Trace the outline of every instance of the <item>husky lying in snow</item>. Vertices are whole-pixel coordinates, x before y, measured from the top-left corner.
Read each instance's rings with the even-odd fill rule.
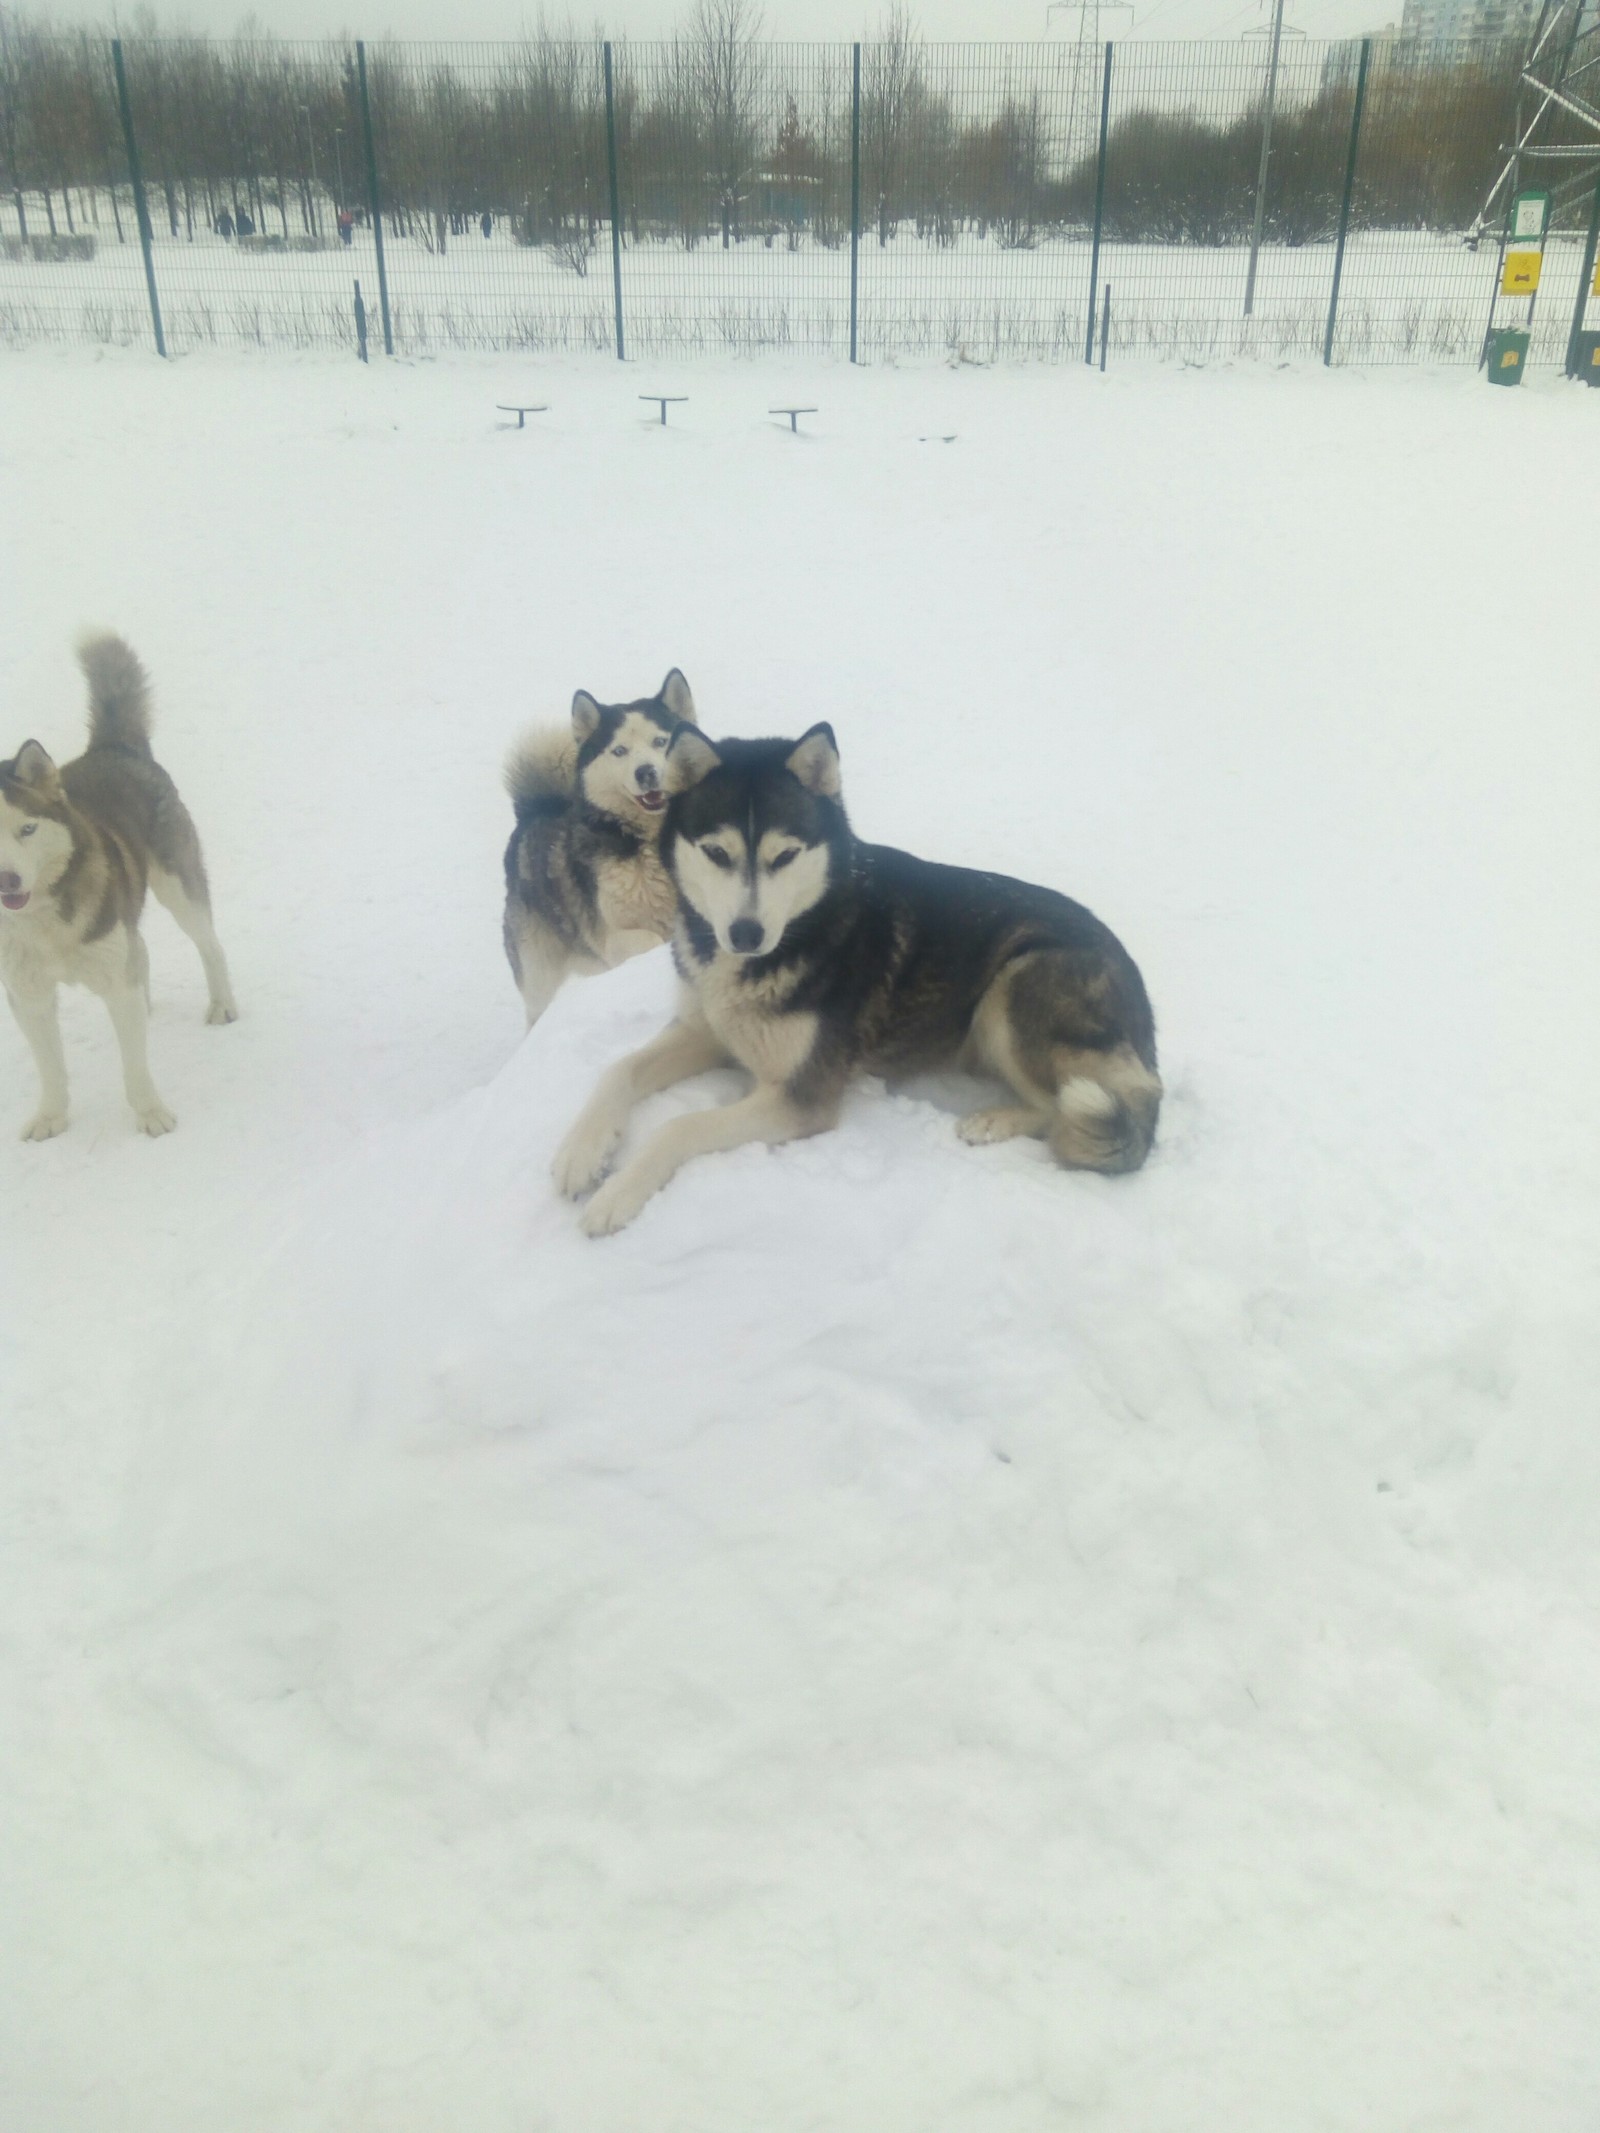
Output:
[[[238,1016],[224,955],[212,923],[207,879],[198,833],[170,777],[150,753],[147,676],[123,640],[110,634],[85,638],[78,650],[90,693],[89,744],[85,754],[58,769],[39,742],[29,739],[12,759],[0,763],[0,973],[16,1018],[32,1048],[40,1079],[40,1103],[23,1136],[41,1141],[65,1130],[69,1095],[55,996],[61,983],[82,984],[104,997],[120,1047],[126,1092],[141,1130],[154,1136],[169,1132],[176,1122],[156,1091],[147,1066],[148,956],[138,925],[148,885],[199,949],[209,988],[208,1022],[229,1024]]]
[[[1015,1100],[968,1116],[958,1129],[969,1143],[1039,1136],[1064,1165],[1121,1173],[1142,1165],[1153,1141],[1161,1096],[1152,1011],[1138,968],[1113,934],[1086,909],[1053,891],[997,875],[938,865],[854,840],[842,802],[839,762],[831,727],[819,723],[800,739],[709,742],[692,726],[675,733],[665,759],[668,806],[659,855],[680,901],[672,948],[684,989],[678,1018],[657,1040],[609,1069],[558,1153],[553,1171],[560,1190],[574,1198],[600,1183],[638,1101],[698,1073],[733,1061],[751,1073],[755,1087],[739,1102],[675,1118],[592,1197],[582,1223],[591,1236],[619,1230],[693,1156],[754,1141],[776,1143],[831,1128],[850,1079],[865,1072],[897,1076],[935,1065],[959,1065],[1004,1081]]]
[[[658,843],[666,802],[662,771],[669,742],[681,725],[695,723],[693,698],[682,672],[672,669],[654,698],[603,706],[584,690],[573,699],[571,729],[536,730],[518,745],[506,764],[505,781],[514,805],[517,824],[505,853],[504,945],[532,1027],[569,974],[603,971],[668,939],[672,929],[676,897],[659,861]]]

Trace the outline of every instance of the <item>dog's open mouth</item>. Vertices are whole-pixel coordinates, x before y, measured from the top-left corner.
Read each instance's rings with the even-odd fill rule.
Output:
[[[26,891],[0,893],[0,902],[7,910],[18,911],[23,910],[30,900],[31,892]]]
[[[639,792],[635,796],[639,804],[648,811],[653,812],[660,811],[666,805],[666,795],[658,790],[651,792]]]

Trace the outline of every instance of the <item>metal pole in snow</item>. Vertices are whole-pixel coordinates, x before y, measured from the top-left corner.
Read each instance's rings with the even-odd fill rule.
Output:
[[[382,229],[382,208],[371,114],[364,40],[356,43],[360,102],[368,183],[369,207],[372,219],[379,286],[380,308],[386,355],[393,357],[394,348]]]
[[[153,262],[151,226],[125,71],[122,42],[116,38],[110,45],[133,192],[156,349],[163,358],[167,355]]]
[[[851,227],[849,305],[849,359],[852,364],[858,362],[858,299],[860,222],[861,47],[859,41],[852,46],[851,191]]]
[[[1579,278],[1567,353],[1566,376],[1575,376],[1579,370],[1578,345],[1583,326],[1586,304],[1595,267],[1597,250],[1600,246],[1600,179],[1598,179],[1587,233],[1582,270]]]
[[[1106,41],[1100,120],[1085,359],[1086,364],[1093,364],[1098,271],[1100,254],[1105,186],[1113,52],[1113,42]]]
[[[1358,71],[1337,240],[1324,348],[1324,366],[1331,366],[1338,303],[1349,220],[1351,211],[1361,125],[1371,50],[1371,38],[1364,38],[1361,43]]]
[[[621,260],[620,203],[614,105],[612,43],[606,40],[602,46],[607,140],[609,193],[611,220],[616,354],[619,361],[625,361]]]
[[[1252,315],[1259,253],[1264,223],[1265,190],[1268,174],[1285,0],[1274,0],[1268,76],[1264,105],[1262,143],[1243,314]]]

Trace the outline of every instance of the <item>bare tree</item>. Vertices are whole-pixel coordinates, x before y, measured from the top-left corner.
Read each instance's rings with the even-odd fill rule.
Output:
[[[759,111],[766,70],[760,39],[764,19],[758,0],[697,0],[688,24],[687,37],[711,166],[710,174],[718,194],[724,248],[728,248],[738,208],[756,160]]]
[[[904,191],[914,132],[926,94],[923,73],[923,39],[912,8],[903,0],[895,0],[882,16],[877,38],[866,47],[862,102],[862,144],[870,198],[875,193],[879,246],[886,245],[904,208]]]

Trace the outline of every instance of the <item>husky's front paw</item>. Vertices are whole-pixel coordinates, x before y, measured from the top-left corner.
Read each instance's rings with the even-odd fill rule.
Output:
[[[621,1128],[609,1118],[588,1119],[581,1117],[565,1138],[554,1159],[552,1173],[559,1192],[570,1200],[578,1198],[597,1184],[607,1171],[621,1138]]]
[[[158,1099],[136,1110],[138,1131],[151,1137],[159,1137],[173,1131],[177,1123],[176,1117]]]
[[[230,995],[223,999],[214,1000],[209,1004],[205,1020],[208,1025],[226,1025],[236,1022],[239,1017],[239,1009]]]
[[[1045,1115],[1027,1107],[1005,1106],[971,1112],[959,1121],[956,1129],[960,1138],[969,1145],[989,1145],[1021,1137],[1043,1137],[1050,1121]]]
[[[581,1217],[581,1227],[588,1236],[597,1238],[615,1233],[632,1222],[652,1195],[652,1185],[625,1171],[614,1176],[599,1188],[585,1208]]]
[[[41,1142],[58,1135],[66,1130],[68,1119],[66,1109],[56,1110],[43,1108],[34,1115],[22,1129],[21,1138],[26,1141]]]

